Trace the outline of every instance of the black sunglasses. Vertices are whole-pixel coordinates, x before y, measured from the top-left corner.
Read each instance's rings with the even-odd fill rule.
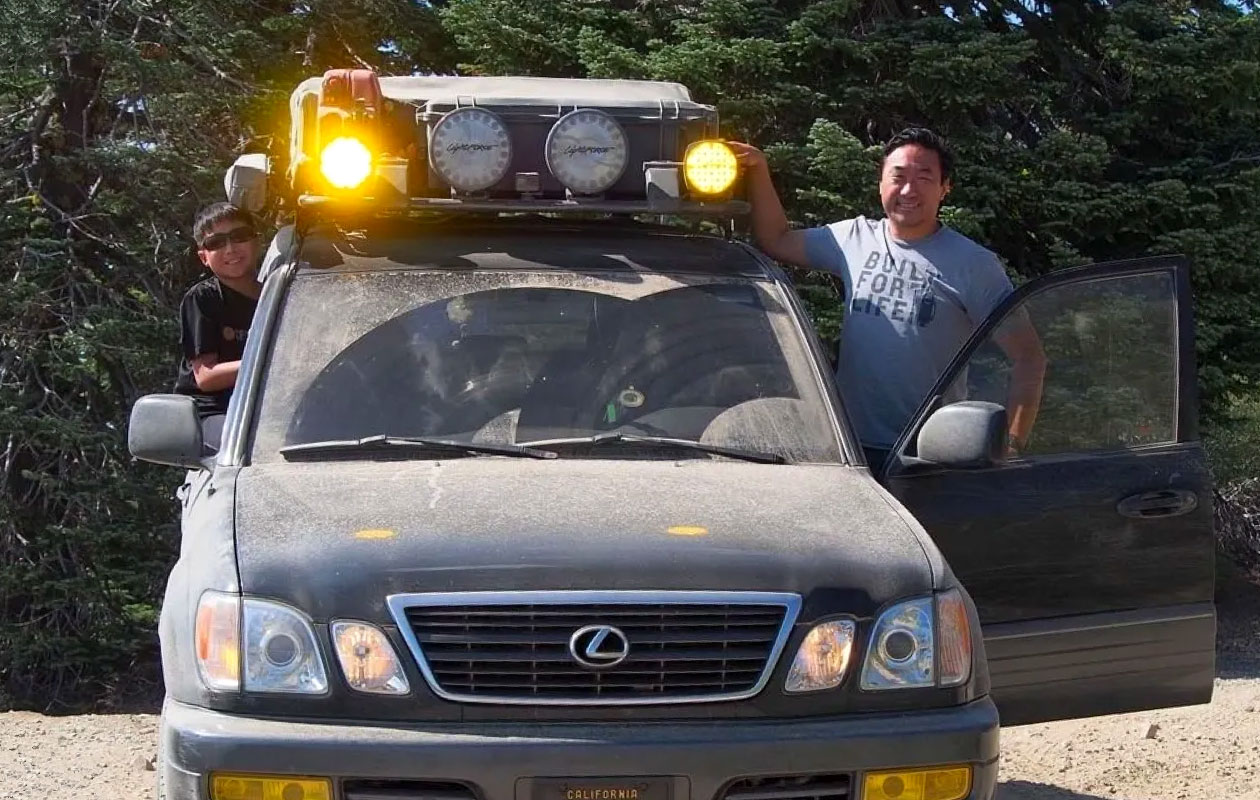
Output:
[[[200,247],[205,250],[213,252],[222,249],[230,242],[239,244],[254,240],[258,234],[251,226],[241,226],[224,233],[215,233],[202,240]]]

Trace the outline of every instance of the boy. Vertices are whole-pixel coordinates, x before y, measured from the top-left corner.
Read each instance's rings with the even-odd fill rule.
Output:
[[[188,290],[181,303],[181,358],[175,391],[194,397],[202,423],[204,444],[209,453],[217,452],[229,400],[235,385],[249,330],[261,289],[257,277],[260,249],[256,224],[250,212],[222,201],[203,208],[196,216],[193,232],[199,258],[212,274]]]

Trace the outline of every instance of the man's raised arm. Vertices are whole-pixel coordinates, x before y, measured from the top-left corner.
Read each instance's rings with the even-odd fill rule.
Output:
[[[805,242],[805,231],[791,229],[782,205],[773,184],[764,153],[751,145],[735,142],[728,142],[745,170],[746,189],[751,209],[751,219],[753,236],[759,248],[772,258],[778,261],[805,268],[811,268]]]

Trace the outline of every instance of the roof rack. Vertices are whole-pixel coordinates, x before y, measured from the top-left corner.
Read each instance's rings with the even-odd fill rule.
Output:
[[[290,164],[286,179],[300,210],[424,214],[531,212],[540,213],[654,214],[731,217],[747,214],[740,168],[733,151],[718,138],[718,115],[715,107],[694,102],[685,86],[667,82],[516,77],[419,76],[378,78],[373,71],[340,69],[302,82],[291,96]],[[245,169],[267,171],[266,162],[236,163],[227,183],[244,197],[258,182]]]

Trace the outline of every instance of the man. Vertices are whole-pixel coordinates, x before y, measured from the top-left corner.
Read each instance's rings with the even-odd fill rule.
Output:
[[[229,400],[236,383],[241,360],[261,289],[257,279],[257,270],[260,254],[257,229],[251,213],[228,203],[215,203],[201,210],[195,219],[193,232],[199,258],[212,274],[188,290],[181,303],[181,358],[175,391],[194,397],[202,422],[203,438],[208,452],[217,452]]]
[[[952,188],[953,157],[943,139],[928,129],[912,127],[894,136],[884,148],[878,192],[886,218],[876,220],[860,217],[809,230],[792,230],[773,185],[764,154],[749,144],[731,143],[745,168],[754,237],[762,250],[778,261],[839,275],[845,287],[846,314],[836,378],[872,470],[878,471],[903,428],[961,345],[1013,288],[996,255],[938,221],[938,210]],[[1031,431],[1040,399],[1045,360],[1037,335],[1025,319],[998,334],[998,343],[1014,363],[1008,407],[1010,453],[1022,447]]]

